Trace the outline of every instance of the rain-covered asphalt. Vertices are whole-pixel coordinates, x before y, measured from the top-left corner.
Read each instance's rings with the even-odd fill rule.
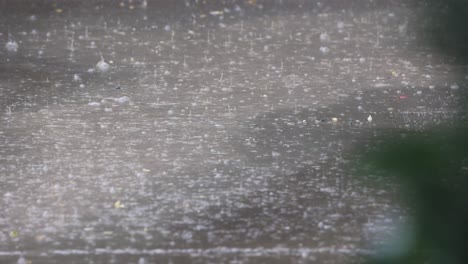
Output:
[[[409,1],[354,1],[224,0],[147,1],[141,0],[103,1],[1,0],[0,5],[0,263],[345,263],[365,256],[405,220],[405,210],[398,203],[398,188],[390,182],[385,190],[370,186],[355,165],[361,154],[355,149],[372,144],[374,138],[396,130],[419,130],[450,122],[457,112],[459,89],[466,85],[466,68],[418,41],[422,7]]]

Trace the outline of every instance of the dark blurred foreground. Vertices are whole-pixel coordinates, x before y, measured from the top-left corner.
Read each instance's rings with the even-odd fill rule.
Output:
[[[455,264],[468,263],[468,130],[468,124],[465,116],[467,108],[466,91],[461,91],[462,98],[458,117],[451,121],[458,125],[447,127],[437,127],[424,131],[399,131],[390,136],[380,138],[367,154],[366,166],[367,174],[380,175],[371,182],[393,181],[401,185],[404,203],[409,207],[412,217],[396,236],[395,240],[387,243],[378,254],[370,259],[368,263],[434,263]],[[460,65],[466,65],[468,61],[468,32],[465,28],[468,24],[468,0],[452,0],[450,1],[434,1],[428,2],[424,16],[430,18],[425,30],[420,33],[428,44],[443,54],[454,56]]]

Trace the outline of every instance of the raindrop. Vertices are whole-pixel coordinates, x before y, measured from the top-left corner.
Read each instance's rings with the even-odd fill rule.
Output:
[[[101,59],[96,65],[96,69],[101,72],[106,72],[110,69],[110,65],[107,63],[105,61],[102,55],[101,54]]]
[[[330,52],[330,49],[327,47],[320,47],[320,51],[324,54],[326,54]]]
[[[122,96],[124,97],[116,98],[115,101],[116,102],[120,104],[130,103],[128,102],[130,102],[130,98],[127,96]]]
[[[73,81],[76,82],[80,82],[81,81],[81,77],[77,74],[74,74],[73,77]]]
[[[344,27],[344,23],[342,21],[338,21],[340,22],[337,22],[337,28],[339,29],[343,29]]]
[[[17,52],[19,47],[19,46],[17,42],[13,40],[9,40],[5,46],[5,48],[6,48],[8,52]]]
[[[320,41],[330,41],[330,36],[326,33],[321,33],[320,36]]]
[[[17,264],[26,264],[27,263],[26,259],[22,256],[19,256],[21,257],[17,260]]]

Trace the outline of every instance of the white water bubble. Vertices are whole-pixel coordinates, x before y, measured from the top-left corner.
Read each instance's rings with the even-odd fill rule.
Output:
[[[18,43],[16,41],[10,40],[9,40],[5,46],[5,48],[6,48],[8,52],[17,52],[19,47]]]
[[[340,21],[338,22],[337,23],[337,28],[339,29],[343,29],[345,25],[344,22]]]
[[[330,36],[325,32],[323,33],[321,33],[319,39],[320,37],[320,41],[330,41]]]
[[[109,70],[110,69],[110,65],[103,60],[100,60],[96,65],[96,69],[102,72],[105,72]]]
[[[114,101],[120,104],[125,104],[130,102],[130,98],[127,96],[124,96],[114,99]]]
[[[19,264],[26,264],[27,263],[26,259],[22,256],[20,256],[16,263]]]
[[[327,47],[320,47],[319,51],[320,50],[323,54],[326,54],[330,52],[330,49]]]
[[[81,81],[81,77],[77,74],[74,74],[73,77],[73,81],[76,82],[80,82]]]
[[[101,55],[101,59],[96,65],[96,69],[101,72],[106,72],[110,69],[110,65],[106,62],[105,61],[103,57]]]

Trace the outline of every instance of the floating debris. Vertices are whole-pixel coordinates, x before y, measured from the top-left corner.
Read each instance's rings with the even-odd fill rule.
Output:
[[[212,11],[208,12],[211,14],[209,15],[216,16],[223,15],[223,11],[215,10],[216,11]]]
[[[378,83],[374,84],[374,87],[378,88],[387,87],[391,87],[391,85],[387,83]]]
[[[11,238],[17,238],[19,235],[18,231],[14,230],[12,232],[11,230],[9,234]]]
[[[114,208],[116,209],[120,209],[125,207],[121,202],[120,200],[116,201],[114,204]]]

